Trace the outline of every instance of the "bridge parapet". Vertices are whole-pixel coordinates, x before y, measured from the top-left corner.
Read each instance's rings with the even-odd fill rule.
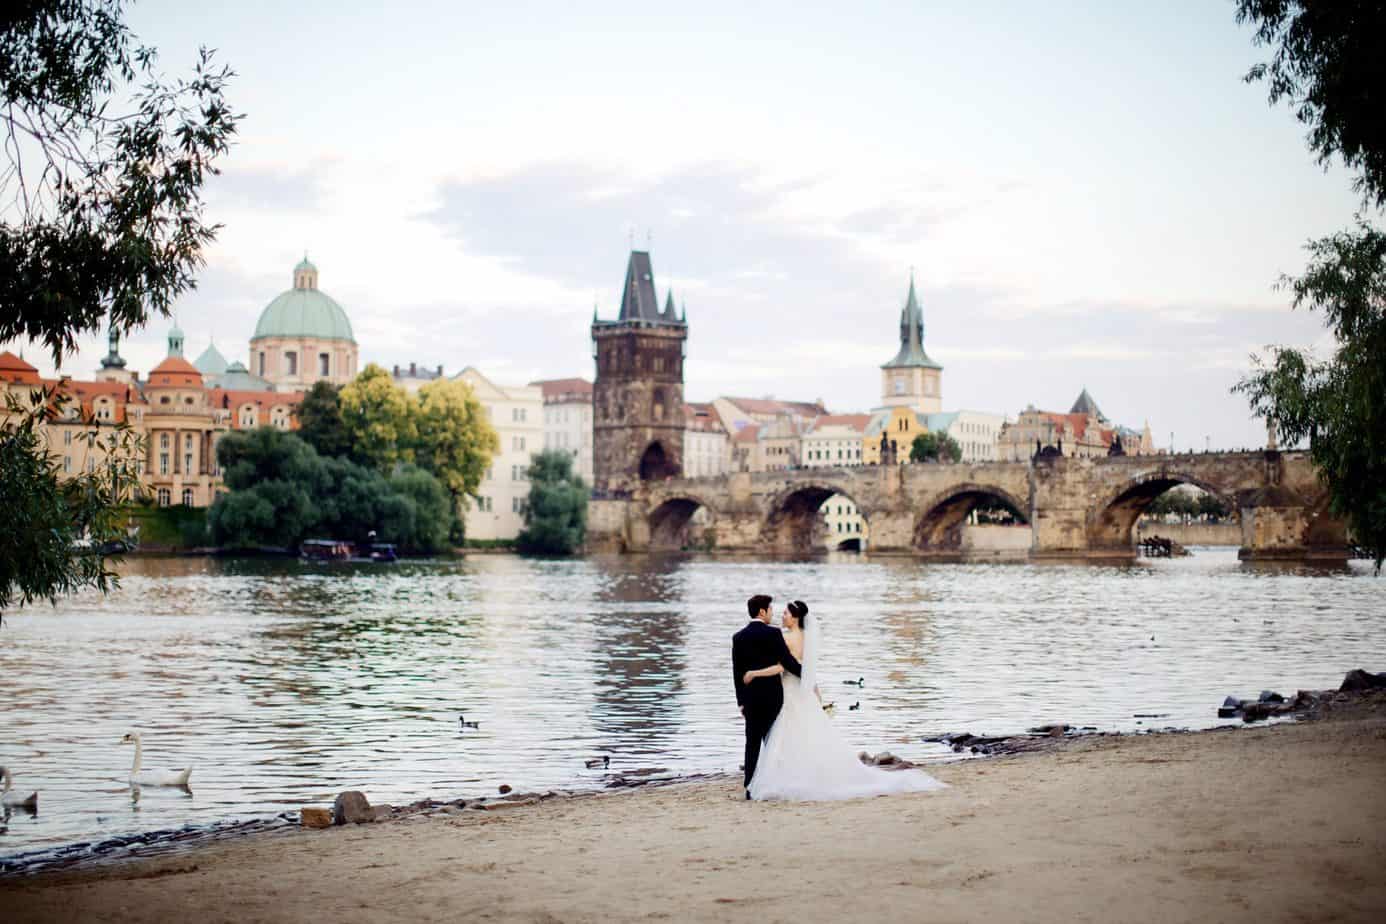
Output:
[[[821,503],[836,493],[851,498],[868,525],[870,551],[949,559],[966,554],[962,532],[969,513],[984,501],[1005,505],[1031,526],[1031,558],[1135,557],[1134,523],[1155,498],[1177,484],[1193,484],[1226,500],[1242,517],[1244,558],[1341,557],[1346,544],[1343,524],[1328,514],[1316,474],[1305,453],[1255,452],[1113,457],[1044,459],[1025,463],[931,464],[802,469],[645,482],[624,501],[594,501],[592,522],[594,545],[636,551],[654,548],[678,548],[687,543],[690,523],[702,529],[701,547],[732,550],[806,551],[818,547]]]

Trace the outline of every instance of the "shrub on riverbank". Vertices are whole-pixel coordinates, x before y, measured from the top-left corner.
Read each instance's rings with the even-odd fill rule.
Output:
[[[429,473],[409,464],[401,467],[388,477],[343,458],[324,458],[296,435],[266,427],[251,431],[229,433],[218,443],[218,458],[230,492],[218,498],[208,512],[208,523],[214,543],[231,548],[294,547],[307,538],[320,537],[366,543],[374,532],[376,541],[394,543],[406,552],[433,553],[445,547],[454,516],[446,489]]]
[[[138,527],[139,547],[143,549],[188,549],[208,546],[211,542],[207,521],[207,509],[179,505],[166,507],[142,506],[130,508],[129,515],[130,523]]]
[[[581,547],[585,539],[586,513],[589,492],[583,480],[572,472],[572,458],[567,452],[547,450],[534,456],[528,471],[531,487],[525,510],[525,527],[517,539],[517,548],[524,554],[571,555]]]

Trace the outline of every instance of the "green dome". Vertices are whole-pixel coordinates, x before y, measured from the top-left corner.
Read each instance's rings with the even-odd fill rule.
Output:
[[[294,270],[294,287],[280,294],[262,312],[252,340],[271,337],[331,339],[355,342],[349,319],[339,304],[317,288],[317,269],[305,258]]]

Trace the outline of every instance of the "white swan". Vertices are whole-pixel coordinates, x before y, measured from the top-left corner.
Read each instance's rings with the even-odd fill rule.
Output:
[[[134,759],[129,778],[130,783],[153,786],[188,786],[192,770],[191,766],[181,771],[142,771],[142,740],[140,732],[131,732],[122,737],[122,744],[134,743],[135,749]]]
[[[12,783],[11,773],[7,767],[0,767],[0,777],[3,781],[3,788],[0,792],[0,804],[9,807],[16,807],[29,810],[37,810],[38,796],[36,791],[25,796],[20,793],[11,791]]]

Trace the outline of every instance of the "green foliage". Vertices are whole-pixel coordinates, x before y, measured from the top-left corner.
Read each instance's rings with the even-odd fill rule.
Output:
[[[35,389],[26,405],[10,392],[0,419],[0,498],[4,498],[5,527],[0,530],[0,614],[38,599],[56,600],[57,596],[91,586],[106,591],[117,582],[99,550],[105,543],[126,539],[127,531],[121,508],[131,500],[138,485],[138,461],[142,454],[140,440],[125,426],[101,426],[87,419],[82,439],[89,453],[102,461],[93,471],[65,475],[57,455],[47,449],[43,429],[44,421],[62,419],[70,398],[52,389]]]
[[[418,394],[415,430],[417,434],[415,454],[418,464],[434,474],[445,486],[456,504],[465,496],[475,494],[494,454],[499,451],[499,438],[470,387],[463,381],[439,379],[422,387]]]
[[[350,454],[351,444],[342,416],[339,398],[341,387],[320,380],[313,385],[305,395],[297,410],[300,427],[296,433],[322,457],[342,457]]]
[[[430,473],[408,465],[389,478],[346,459],[323,458],[294,434],[267,427],[251,431],[228,433],[218,444],[218,456],[230,491],[215,502],[207,515],[212,538],[218,544],[234,548],[294,548],[307,538],[328,538],[367,543],[375,531],[375,541],[395,543],[407,552],[430,553],[446,548],[453,508],[444,487]]]
[[[1215,495],[1199,490],[1172,489],[1154,499],[1144,511],[1144,516],[1162,518],[1172,515],[1177,516],[1186,521],[1197,519],[1202,519],[1215,523],[1230,516],[1231,512],[1225,503]]]
[[[1386,206],[1386,104],[1386,51],[1381,40],[1386,31],[1386,7],[1376,0],[1238,0],[1237,21],[1255,26],[1254,43],[1274,48],[1271,61],[1254,66],[1245,76],[1247,82],[1266,81],[1271,105],[1288,98],[1299,121],[1309,127],[1308,142],[1319,163],[1326,166],[1335,154],[1359,174],[1354,185],[1367,202]]]
[[[1254,370],[1233,389],[1247,395],[1253,410],[1273,421],[1286,446],[1308,441],[1311,455],[1327,488],[1332,512],[1347,519],[1357,542],[1373,554],[1378,572],[1386,555],[1386,235],[1360,220],[1356,229],[1309,242],[1310,262],[1302,277],[1281,279],[1293,292],[1293,306],[1321,312],[1338,345],[1331,359],[1322,362],[1306,352],[1284,347],[1273,348],[1269,363],[1253,356]]]
[[[546,450],[533,457],[528,473],[531,484],[525,512],[525,527],[517,539],[517,547],[522,553],[536,554],[571,555],[579,549],[585,540],[586,516],[589,491],[583,480],[572,473],[572,457],[564,451]]]
[[[142,46],[124,22],[124,0],[14,0],[0,17],[0,132],[7,137],[0,177],[0,200],[7,204],[0,236],[0,342],[29,337],[47,346],[56,362],[75,349],[79,337],[97,331],[106,320],[123,331],[146,323],[152,311],[167,316],[174,298],[194,286],[193,276],[219,227],[203,222],[202,185],[226,151],[241,117],[230,110],[222,96],[232,72],[214,66],[211,53],[202,48],[190,78],[169,81],[156,70],[154,49]]]
[[[417,404],[407,391],[394,382],[389,372],[375,364],[369,364],[353,381],[342,388],[339,399],[342,420],[350,443],[352,460],[386,474],[398,463],[413,462],[418,438],[417,424],[418,420]]]
[[[936,462],[949,462],[956,463],[962,459],[962,451],[960,445],[948,433],[940,432],[926,432],[917,435],[911,443],[910,458],[911,463]]]
[[[165,506],[138,506],[128,510],[129,522],[138,529],[139,548],[146,549],[156,548],[185,549],[211,545],[207,522],[207,509],[177,505]]]

